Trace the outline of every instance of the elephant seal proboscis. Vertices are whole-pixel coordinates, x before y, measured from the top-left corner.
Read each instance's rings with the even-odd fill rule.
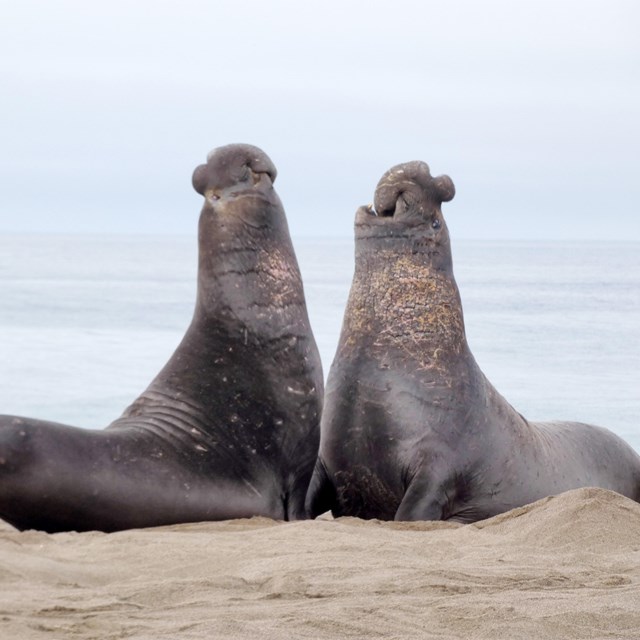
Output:
[[[468,347],[459,292],[453,274],[449,236],[440,205],[452,199],[456,190],[449,176],[432,177],[425,162],[411,162],[393,167],[380,180],[375,195],[375,209],[361,206],[356,215],[356,267],[337,352],[328,377],[322,421],[320,451],[307,502],[311,517],[330,509],[335,516],[406,520],[451,520],[467,523],[483,519],[553,494],[580,487],[602,487],[640,501],[640,457],[620,438],[603,428],[571,422],[531,423],[514,410],[482,374]]]
[[[15,416],[0,416],[0,517],[20,529],[113,531],[131,528],[262,515],[282,520],[305,517],[304,500],[317,455],[323,383],[320,359],[308,319],[300,273],[281,202],[273,187],[277,169],[263,151],[250,145],[229,145],[215,149],[193,175],[194,189],[205,198],[200,218],[197,298],[192,322],[172,357],[140,397],[104,430],[89,430]]]

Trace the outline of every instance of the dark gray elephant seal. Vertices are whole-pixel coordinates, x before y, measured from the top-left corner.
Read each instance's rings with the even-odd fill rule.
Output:
[[[361,206],[356,215],[356,266],[338,349],[328,377],[322,421],[319,457],[307,500],[311,517],[330,509],[335,516],[406,520],[454,520],[467,524],[569,489],[592,486],[613,490],[640,501],[640,458],[626,443],[605,429],[584,424],[560,422],[530,423],[513,409],[481,373],[467,345],[461,303],[453,272],[448,232],[441,211],[441,203],[453,199],[455,188],[447,176],[432,178],[425,163],[413,162],[392,167],[382,178],[375,193],[375,210]]]
[[[114,531],[129,528],[260,515],[280,519],[304,518],[304,499],[317,455],[323,381],[319,356],[308,319],[301,279],[282,205],[272,185],[277,173],[272,161],[259,149],[248,145],[231,145],[214,150],[192,176],[194,187],[205,199],[199,222],[199,260],[197,298],[193,320],[175,353],[142,395],[117,420],[101,431],[86,430],[43,421],[9,416],[0,416],[0,517],[21,529]]]

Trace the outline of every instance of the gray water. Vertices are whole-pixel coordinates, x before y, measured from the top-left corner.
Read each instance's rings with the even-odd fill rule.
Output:
[[[190,321],[195,298],[196,239],[185,237],[0,235],[0,413],[17,414],[93,428],[106,426],[143,390],[174,351]],[[463,302],[467,334],[472,351],[486,375],[513,406],[530,419],[574,419],[609,427],[640,451],[640,243],[616,243],[454,242],[454,267]],[[311,321],[327,374],[335,350],[353,269],[353,241],[294,239],[303,276]]]

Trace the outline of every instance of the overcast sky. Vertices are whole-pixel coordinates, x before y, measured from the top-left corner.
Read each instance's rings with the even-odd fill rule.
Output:
[[[233,142],[248,142],[264,148],[280,170],[276,186],[284,203],[293,235],[351,235],[355,208],[371,201],[378,178],[394,163],[417,159],[428,161],[434,174],[449,173],[457,187],[457,197],[443,210],[454,238],[578,239],[640,239],[640,3],[632,1],[414,1],[319,2],[285,1],[41,1],[0,1],[0,79],[1,93],[0,232],[121,232],[194,234],[202,199],[191,188],[191,173],[211,148]]]

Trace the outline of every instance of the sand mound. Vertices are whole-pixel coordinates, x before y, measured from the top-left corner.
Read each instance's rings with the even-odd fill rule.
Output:
[[[585,488],[550,497],[472,525],[488,533],[508,536],[513,544],[519,542],[534,546],[555,548],[579,546],[581,551],[598,551],[607,552],[640,549],[640,504],[614,492],[596,488]]]
[[[0,637],[24,640],[44,638],[351,638],[640,638],[640,505],[610,492],[588,488],[541,501],[474,525],[463,526],[449,523],[385,523],[347,518],[283,524],[262,518],[175,526],[115,533],[68,533],[51,535],[0,528]]]

